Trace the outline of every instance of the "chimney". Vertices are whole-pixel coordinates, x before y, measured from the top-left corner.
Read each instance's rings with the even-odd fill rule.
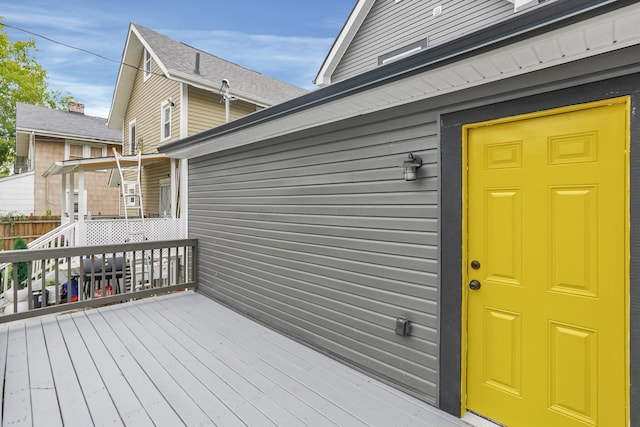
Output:
[[[68,101],[68,111],[70,112],[82,114],[84,115],[84,104],[79,102],[72,101]]]
[[[200,74],[200,53],[198,52],[196,52],[195,63],[195,67],[194,71],[196,74]]]

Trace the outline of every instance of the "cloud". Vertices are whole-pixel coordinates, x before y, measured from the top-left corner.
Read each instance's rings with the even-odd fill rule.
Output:
[[[50,89],[71,94],[79,101],[84,102],[86,114],[107,118],[120,64],[77,50],[82,49],[119,61],[125,44],[130,17],[95,9],[95,5],[82,6],[73,1],[68,6],[61,1],[59,7],[28,5],[0,0],[0,15],[5,17],[5,22],[10,25],[23,28],[61,43],[78,48],[76,49],[6,28],[11,40],[35,38],[37,46],[36,59],[47,72]],[[242,66],[307,89],[316,89],[312,82],[333,42],[333,38],[282,36],[235,31],[195,30],[185,30],[155,23],[151,22],[142,24],[158,32]],[[317,20],[314,25],[334,25]]]
[[[193,31],[165,30],[168,36],[215,55],[227,60],[278,79],[309,89],[315,88],[312,82],[316,74],[333,42],[333,38],[321,37],[291,37],[223,31],[209,31],[201,30]]]

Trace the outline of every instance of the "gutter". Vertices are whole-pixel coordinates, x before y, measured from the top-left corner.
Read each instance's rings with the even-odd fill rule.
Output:
[[[414,75],[523,40],[637,3],[637,0],[560,0],[522,13],[451,41],[433,47],[402,60],[388,64],[340,82],[335,83],[302,96],[268,108],[189,137],[160,146],[158,150],[162,152],[187,149],[207,140],[272,121],[284,116],[305,110],[381,86],[389,82]]]

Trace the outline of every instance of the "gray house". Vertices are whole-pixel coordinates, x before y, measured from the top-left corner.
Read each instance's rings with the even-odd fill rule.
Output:
[[[237,310],[454,415],[474,423],[481,416],[509,426],[623,426],[640,424],[640,256],[638,227],[640,151],[640,4],[634,1],[576,0],[534,2],[492,0],[432,2],[359,0],[316,80],[324,88],[218,127],[159,147],[161,152],[188,160],[188,236],[199,239],[199,290]]]

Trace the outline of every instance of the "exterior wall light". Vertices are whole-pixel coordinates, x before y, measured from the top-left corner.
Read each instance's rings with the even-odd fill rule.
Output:
[[[412,181],[416,180],[417,176],[417,171],[422,165],[422,159],[419,155],[415,155],[409,152],[408,159],[403,162],[404,177],[405,181]]]

